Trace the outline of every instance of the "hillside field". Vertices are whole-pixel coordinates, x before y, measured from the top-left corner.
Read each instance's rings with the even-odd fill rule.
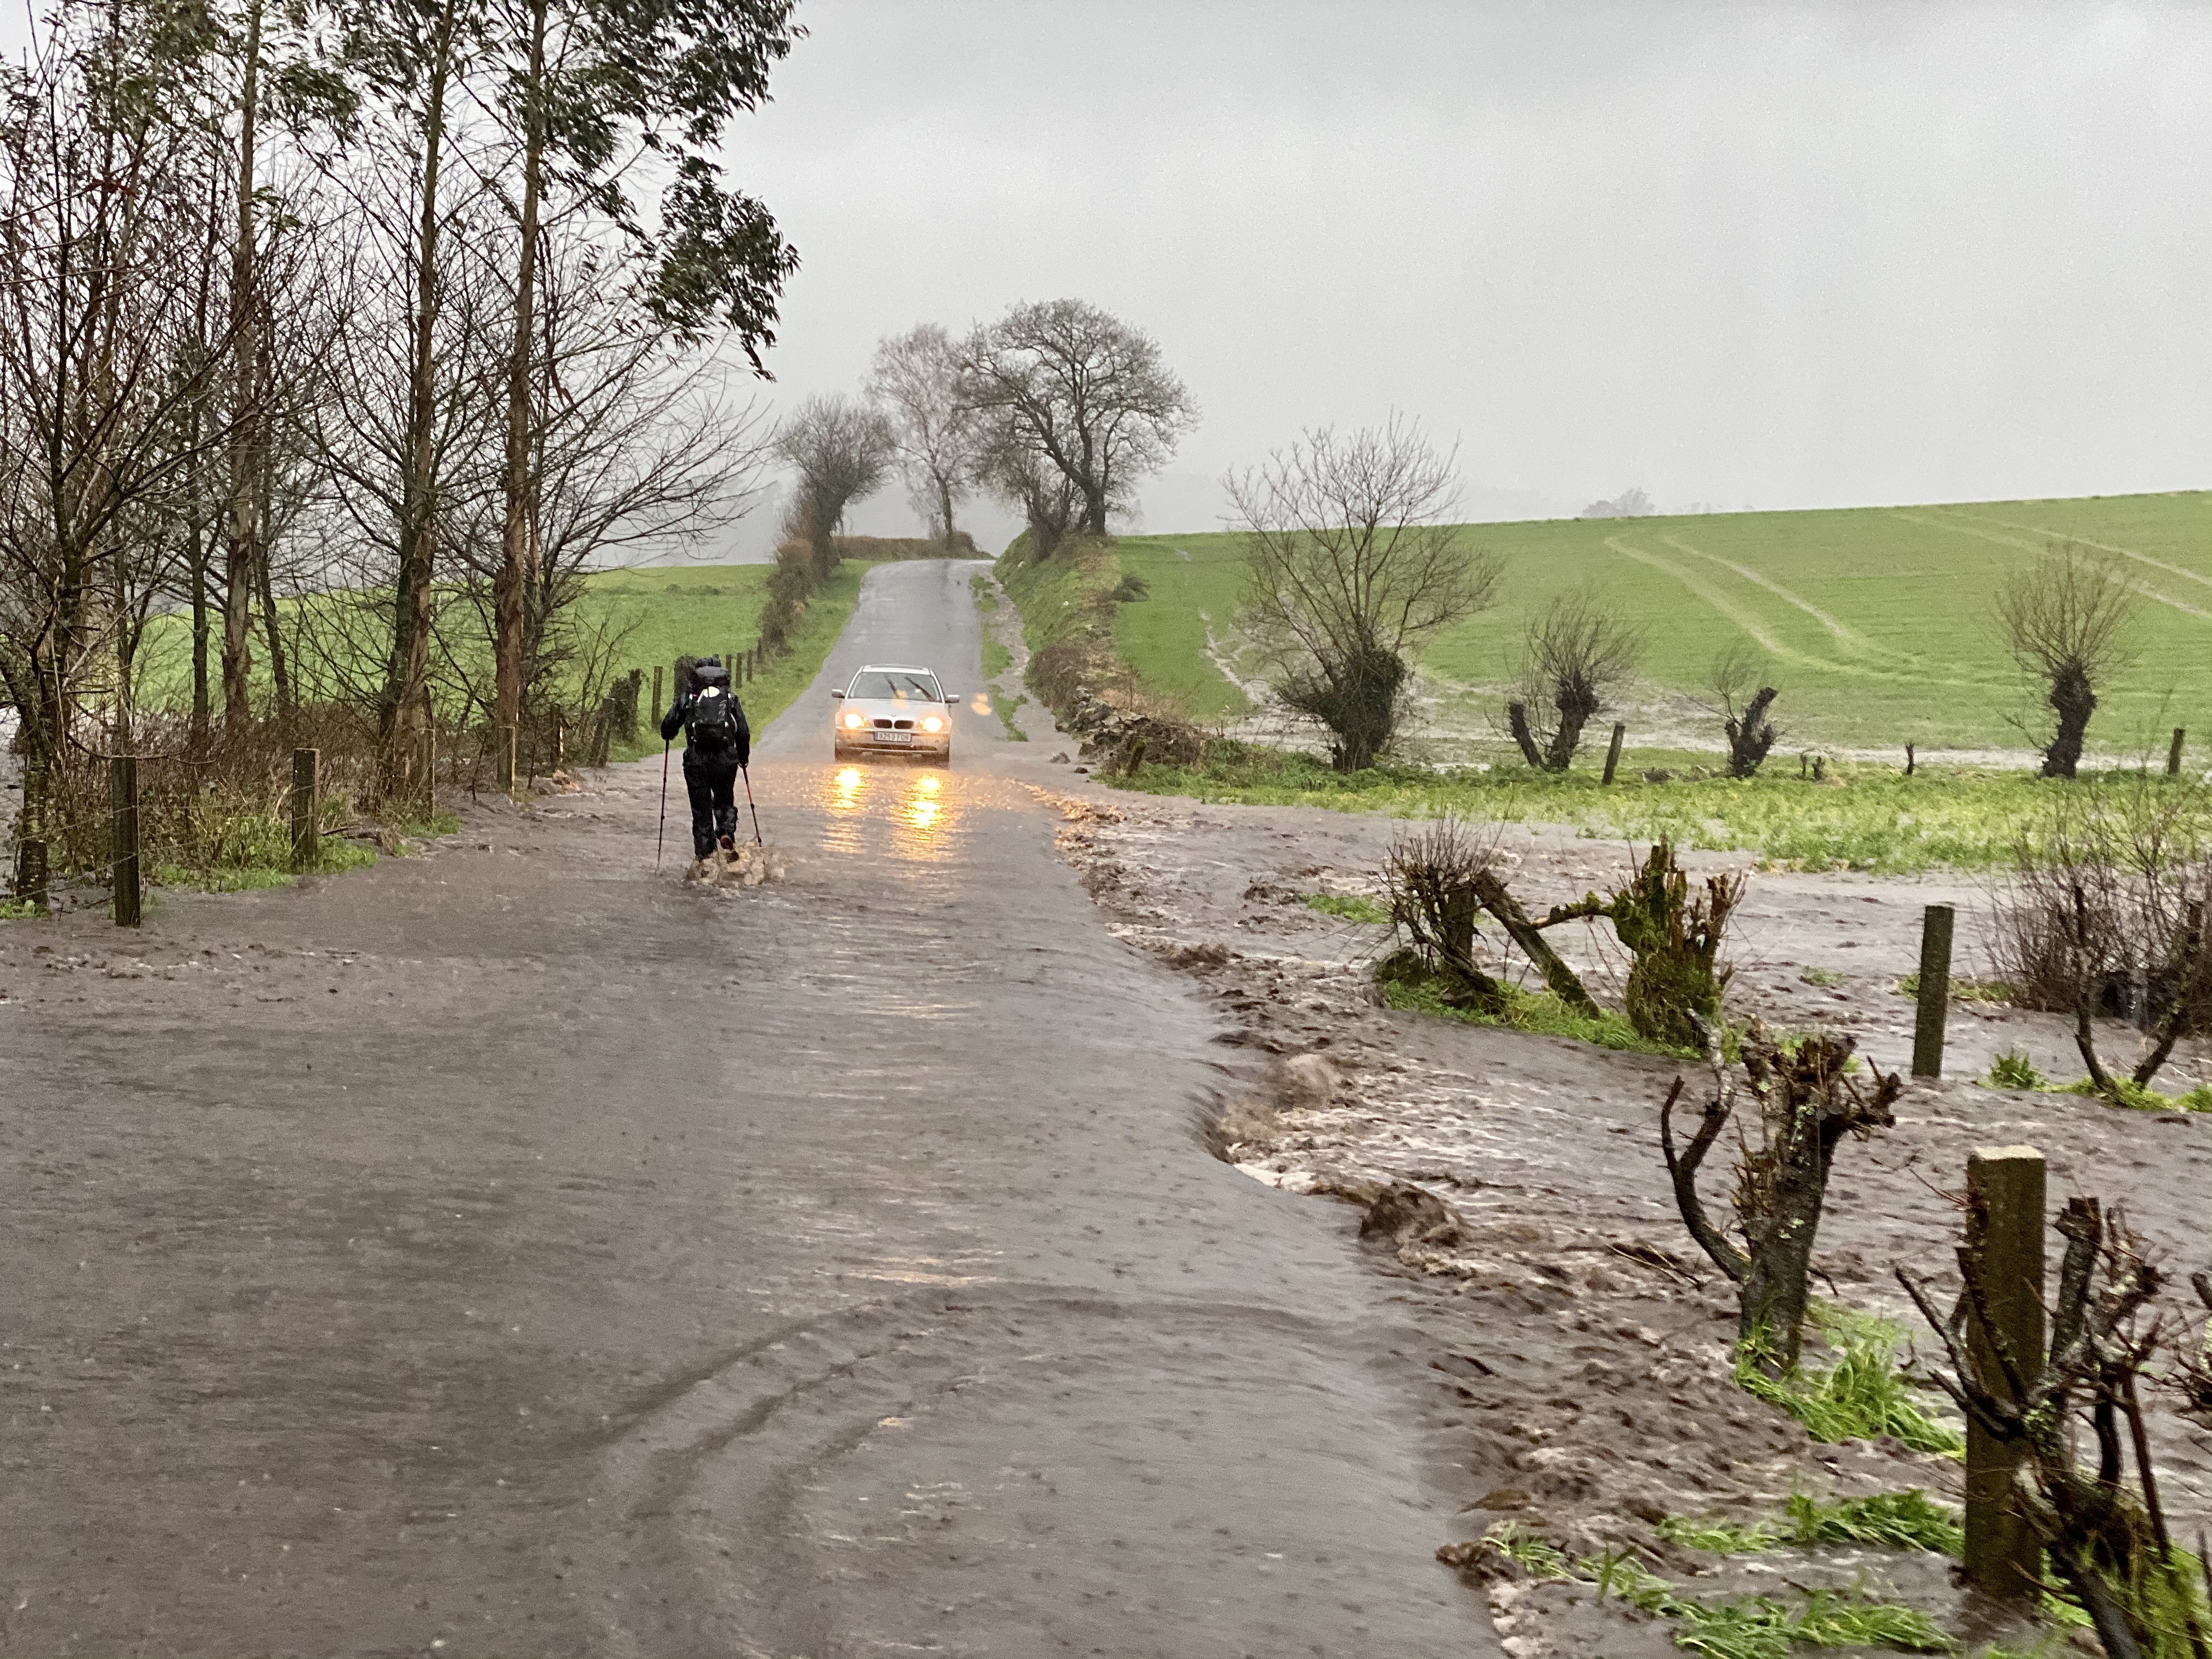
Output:
[[[1422,663],[1439,700],[1433,720],[1478,747],[1498,744],[1489,722],[1528,619],[1555,593],[1588,581],[1647,631],[1643,684],[1623,712],[1637,748],[1668,750],[1719,742],[1717,724],[1690,704],[1717,655],[1740,642],[1763,654],[1777,686],[1784,748],[2022,750],[2038,714],[1995,629],[1994,598],[2005,573],[2053,541],[2070,538],[2120,552],[2142,586],[2138,660],[2104,693],[2089,739],[2106,756],[2162,755],[2170,728],[2184,725],[2212,746],[2212,495],[2191,493],[1844,510],[1540,521],[1463,526],[1461,536],[1504,557],[1498,605],[1437,640]],[[1115,641],[1148,690],[1173,696],[1201,721],[1233,720],[1249,703],[1210,659],[1208,645],[1231,651],[1243,570],[1240,538],[1231,533],[1121,538],[1115,550],[1121,570],[1143,577],[1150,597],[1117,607]]]

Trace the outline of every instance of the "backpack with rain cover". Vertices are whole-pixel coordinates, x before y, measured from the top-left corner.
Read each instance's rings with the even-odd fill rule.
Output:
[[[692,700],[684,726],[687,746],[704,757],[722,758],[732,753],[736,746],[739,717],[730,689],[728,671],[721,666],[702,665],[694,668]]]

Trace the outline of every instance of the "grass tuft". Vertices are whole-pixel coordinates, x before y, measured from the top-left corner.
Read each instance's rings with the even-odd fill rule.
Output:
[[[2016,988],[2003,981],[1954,977],[1948,987],[1950,1001],[2002,1006],[2011,1004],[2016,998]],[[1896,981],[1894,989],[1899,995],[1917,996],[1920,985],[1920,975],[1915,972],[1905,975]]]
[[[2070,1084],[2056,1087],[2052,1091],[2110,1100],[2118,1096],[2116,1103],[2129,1109],[2153,1113],[2212,1111],[2212,1085],[2201,1085],[2179,1096],[2168,1095],[2136,1083],[2124,1075],[2112,1075],[2112,1095],[2100,1090],[2092,1079],[2086,1077]]]
[[[1814,1316],[1837,1355],[1834,1365],[1825,1370],[1802,1367],[1779,1381],[1766,1376],[1748,1345],[1738,1355],[1735,1379],[1747,1393],[1796,1417],[1814,1439],[1831,1443],[1890,1435],[1912,1450],[1955,1456],[1964,1455],[1961,1433],[1928,1414],[1913,1387],[1899,1370],[1894,1355],[1904,1334],[1895,1322],[1832,1306],[1820,1308]]]
[[[1999,1054],[1992,1064],[1987,1079],[1990,1086],[2007,1089],[2039,1091],[2050,1088],[2049,1079],[2034,1066],[2026,1052],[2014,1048]]]
[[[1346,920],[1364,923],[1387,925],[1392,921],[1389,910],[1364,896],[1315,893],[1302,896],[1302,902],[1308,908]]]
[[[1707,1601],[1688,1599],[1626,1550],[1569,1559],[1547,1540],[1508,1522],[1494,1528],[1481,1541],[1516,1563],[1528,1577],[1541,1582],[1580,1582],[1594,1587],[1600,1601],[1614,1597],[1644,1612],[1674,1621],[1676,1646],[1717,1659],[1787,1659],[1794,1646],[1882,1647],[1910,1652],[1948,1652],[1953,1644],[1930,1616],[1915,1608],[1847,1597],[1832,1590],[1814,1591],[1802,1608],[1762,1595]]]
[[[1803,1494],[1793,1494],[1787,1505],[1790,1541],[1804,1546],[1849,1543],[1922,1551],[1955,1557],[1963,1554],[1963,1526],[1959,1513],[1929,1498],[1920,1488],[1909,1489],[1824,1504]]]
[[[1854,1544],[1923,1551],[1956,1557],[1963,1553],[1963,1530],[1958,1513],[1929,1498],[1919,1488],[1825,1503],[1802,1493],[1791,1496],[1781,1524],[1668,1517],[1655,1528],[1660,1537],[1686,1547],[1723,1554],[1757,1553],[1786,1544],[1808,1547],[1831,1544]]]
[[[1802,982],[1820,988],[1832,988],[1839,987],[1845,982],[1845,975],[1838,970],[1816,966],[1804,968],[1798,975]]]

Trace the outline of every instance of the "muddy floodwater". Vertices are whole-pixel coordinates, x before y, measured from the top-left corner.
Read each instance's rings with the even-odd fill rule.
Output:
[[[85,915],[0,927],[4,1414],[0,1650],[43,1655],[1220,1655],[1495,1652],[1483,1604],[1431,1559],[1455,1507],[1435,1470],[1424,1395],[1389,1358],[1396,1316],[1337,1208],[1267,1188],[1206,1152],[1200,1114],[1249,1065],[1182,976],[1117,940],[1055,847],[1048,744],[1013,744],[984,702],[968,566],[879,568],[824,677],[765,738],[752,776],[764,831],[793,855],[787,880],[727,893],[682,884],[680,851],[653,870],[659,761],[613,769],[577,793],[468,811],[465,832],[368,871],[257,896],[163,898],[137,933]],[[827,690],[863,660],[921,661],[963,694],[951,767],[830,763]]]
[[[988,703],[969,580],[980,564],[878,567],[823,677],[761,740],[751,781],[781,878],[751,888],[688,884],[681,795],[658,871],[659,760],[589,774],[573,790],[465,810],[464,830],[360,873],[221,899],[168,893],[136,933],[84,915],[0,927],[0,1253],[9,1289],[0,1328],[0,1651],[35,1655],[1109,1656],[1171,1659],[1664,1654],[1668,1630],[1573,1587],[1462,1578],[1436,1552],[1507,1517],[1578,1550],[1632,1549],[1692,1589],[1870,1588],[1963,1620],[1941,1560],[1875,1551],[1716,1566],[1657,1537],[1662,1516],[1766,1514],[1791,1493],[1956,1487],[1955,1466],[1884,1443],[1823,1448],[1728,1382],[1729,1304],[1672,1218],[1653,1135],[1673,1062],[1386,1011],[1367,972],[1382,931],[1316,912],[1305,896],[1369,894],[1391,824],[1322,812],[1205,807],[1101,790],[1033,708],[1018,743]],[[1893,1135],[1843,1152],[1821,1263],[1826,1291],[1894,1311],[1893,1263],[1942,1267],[1966,1148],[2028,1139],[2052,1153],[2055,1188],[2118,1195],[2152,1241],[2197,1267],[2212,1125],[1951,1083],[1910,1090]],[[1739,998],[1774,1024],[1850,1030],[1878,1065],[1903,1063],[1919,906],[1956,902],[1971,951],[1980,896],[1967,884],[1757,877],[1738,935]],[[931,665],[959,694],[951,765],[830,759],[830,690],[866,661]],[[1359,1241],[1360,1207],[1327,1194],[1377,1180],[1413,1182],[1455,1206],[1466,1231],[1448,1250]],[[1604,883],[1627,848],[1516,828],[1515,884],[1537,907]],[[2064,1033],[2038,1018],[1964,1008],[1953,1019],[1957,1075],[2016,1045],[2058,1070]],[[2212,1471],[2187,1433],[2159,1423],[2169,1503],[2194,1533]],[[1613,970],[1596,934],[1566,946],[1601,987]]]

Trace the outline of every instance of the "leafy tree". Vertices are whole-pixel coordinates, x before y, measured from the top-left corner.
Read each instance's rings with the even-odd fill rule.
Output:
[[[514,724],[525,692],[525,597],[535,581],[532,526],[540,492],[532,468],[542,228],[549,185],[565,191],[570,211],[594,210],[650,246],[643,304],[658,328],[685,343],[726,333],[763,374],[760,351],[773,344],[780,290],[798,262],[763,203],[725,185],[713,155],[727,122],[767,99],[769,74],[804,32],[791,21],[792,0],[493,0],[496,37],[509,44],[495,101],[520,143],[514,319],[507,374],[501,562],[495,597],[495,722]],[[630,182],[638,150],[649,151],[666,176],[655,231],[643,228]]]

